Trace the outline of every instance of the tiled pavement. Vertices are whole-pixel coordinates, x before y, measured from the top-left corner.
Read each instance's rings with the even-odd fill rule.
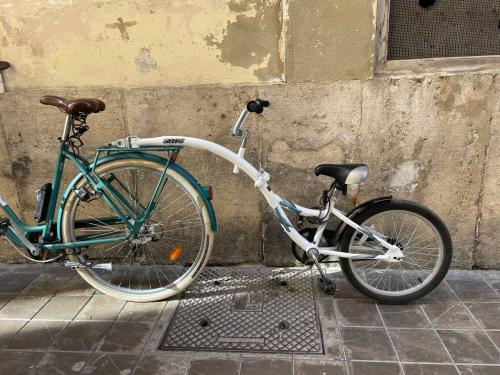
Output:
[[[339,274],[335,276],[339,289],[335,298],[318,293],[318,303],[326,353],[309,355],[158,351],[158,346],[178,301],[138,304],[115,300],[96,292],[85,284],[73,271],[57,266],[25,265],[0,265],[0,374],[69,374],[73,373],[94,374],[215,374],[268,375],[405,374],[439,374],[500,375],[500,272],[480,271],[455,271],[430,295],[412,304],[398,306],[380,305],[362,297]]]

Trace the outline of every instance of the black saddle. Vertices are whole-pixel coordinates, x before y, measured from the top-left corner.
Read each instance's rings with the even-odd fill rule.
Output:
[[[360,184],[367,180],[368,176],[368,166],[364,164],[321,164],[316,167],[314,171],[315,175],[323,175],[328,176],[334,178],[338,182],[344,185],[353,185]]]

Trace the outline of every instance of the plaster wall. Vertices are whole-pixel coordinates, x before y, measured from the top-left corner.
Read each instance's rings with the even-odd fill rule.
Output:
[[[260,83],[291,81],[309,81],[328,82],[336,80],[369,78],[372,74],[373,39],[375,26],[373,0],[333,0],[325,1],[281,0],[47,0],[32,1],[16,0],[0,0],[0,59],[9,61],[13,67],[4,72],[6,88],[12,90],[33,88],[78,87],[136,87]]]

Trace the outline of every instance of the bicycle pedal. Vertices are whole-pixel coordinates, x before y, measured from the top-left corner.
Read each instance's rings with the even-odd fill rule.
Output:
[[[325,277],[320,277],[318,281],[320,289],[326,294],[330,295],[334,295],[337,289],[334,281],[329,279]]]

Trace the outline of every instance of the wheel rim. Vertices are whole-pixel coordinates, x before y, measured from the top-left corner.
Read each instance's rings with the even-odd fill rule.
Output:
[[[125,295],[152,295],[164,293],[166,290],[181,289],[187,278],[193,277],[205,262],[208,240],[206,233],[206,222],[202,210],[197,202],[199,197],[194,190],[181,181],[181,177],[169,169],[168,179],[157,206],[150,218],[141,229],[140,234],[137,238],[106,245],[98,245],[91,248],[81,249],[78,260],[93,264],[112,262],[112,272],[93,268],[86,268],[85,272],[99,284]],[[129,160],[114,163],[112,167],[98,170],[100,175],[112,180],[110,184],[125,197],[126,195],[133,210],[138,212],[147,204],[164,166],[157,163],[141,160]],[[67,218],[63,230],[65,241],[72,241],[87,236],[123,236],[127,232],[122,221],[111,225],[100,219],[113,211],[101,198],[86,202],[73,193],[69,198],[65,210]],[[94,225],[82,229],[73,224],[75,221],[92,220]],[[86,181],[81,181],[75,188],[89,187]]]
[[[444,260],[444,244],[438,231],[432,223],[422,216],[414,212],[399,210],[382,211],[365,220],[362,224],[381,234],[386,241],[399,247],[405,256],[400,262],[372,261],[349,259],[353,275],[364,287],[373,292],[389,296],[397,296],[411,294],[427,286],[439,271]],[[361,234],[355,233],[351,238],[349,248],[351,253],[362,253],[366,251],[351,248],[356,245],[366,245],[370,249],[369,253],[375,255],[382,255],[387,250],[370,239],[365,240]]]

